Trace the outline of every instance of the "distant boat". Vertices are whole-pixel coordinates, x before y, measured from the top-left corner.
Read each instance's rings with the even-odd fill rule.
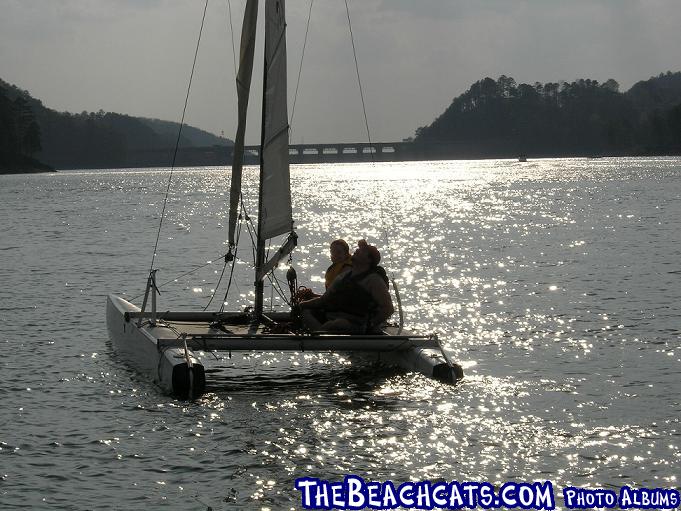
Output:
[[[521,154],[520,156],[519,154],[518,161],[521,162],[527,162],[527,156],[525,154]]]
[[[297,245],[297,236],[293,228],[289,171],[289,129],[287,113],[285,20],[283,0],[265,0],[265,66],[262,104],[263,110],[261,129],[259,207],[256,247],[254,306],[243,311],[232,312],[174,311],[159,312],[156,302],[157,289],[154,268],[150,272],[141,309],[119,296],[109,295],[107,303],[107,326],[115,346],[133,366],[153,379],[165,392],[184,397],[197,397],[206,391],[206,373],[198,351],[254,352],[259,351],[334,352],[350,353],[355,358],[393,365],[443,381],[452,383],[463,377],[462,367],[448,359],[436,335],[413,335],[403,331],[401,313],[399,325],[391,325],[374,335],[307,333],[292,327],[292,312],[263,313],[264,280]],[[258,4],[257,0],[247,0],[241,39],[240,63],[237,77],[239,117],[232,169],[229,230],[230,246],[235,246],[234,233],[238,220],[246,115],[253,63]],[[269,261],[265,260],[265,240],[288,234],[288,238]]]

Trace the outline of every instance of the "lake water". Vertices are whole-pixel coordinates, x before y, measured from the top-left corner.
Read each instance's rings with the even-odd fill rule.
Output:
[[[367,239],[382,248],[384,263],[400,286],[408,328],[422,332],[437,331],[451,356],[465,366],[466,378],[454,387],[418,375],[350,366],[333,356],[267,354],[238,360],[211,360],[207,395],[193,403],[167,397],[122,362],[108,338],[105,322],[106,295],[111,292],[133,297],[143,292],[168,177],[167,170],[122,170],[0,176],[0,371],[0,509],[300,509],[300,497],[293,480],[306,476],[338,481],[351,472],[370,480],[468,480],[493,482],[551,480],[558,496],[565,486],[616,488],[625,485],[678,488],[681,471],[681,290],[681,158],[608,159],[540,159],[526,163],[503,160],[292,167],[292,190],[300,244],[293,261],[300,279],[319,289],[328,259],[326,246],[333,238]],[[224,168],[176,169],[156,262],[163,288],[159,308],[206,306],[224,265],[216,258],[225,251],[228,174]],[[244,243],[228,308],[248,305],[251,291],[251,254]],[[246,170],[246,205],[254,204],[255,169]],[[224,294],[224,278],[212,308]]]

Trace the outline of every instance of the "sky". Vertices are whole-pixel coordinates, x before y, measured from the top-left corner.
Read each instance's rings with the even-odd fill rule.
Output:
[[[428,125],[476,81],[486,77],[512,76],[519,83],[570,81],[581,78],[618,80],[622,91],[661,72],[681,70],[681,0],[348,0],[356,51],[372,141],[394,142],[412,136],[418,127]],[[181,118],[205,0],[0,0],[0,78],[28,91],[51,109],[74,112],[102,110],[175,121]],[[314,0],[291,132],[291,143],[366,142],[367,137],[344,0]],[[245,0],[209,0],[186,118],[186,123],[233,139],[236,128],[236,96],[232,36],[237,48]],[[289,110],[290,118],[311,0],[288,0]],[[256,52],[246,143],[259,143],[262,45],[261,37]],[[265,13],[261,4],[260,22]]]

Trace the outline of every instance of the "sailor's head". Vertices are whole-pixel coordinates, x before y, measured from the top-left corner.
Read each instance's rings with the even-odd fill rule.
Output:
[[[338,239],[333,241],[330,245],[330,256],[332,263],[338,263],[343,261],[350,256],[350,252],[348,244],[342,239]]]
[[[363,239],[358,241],[358,247],[355,251],[352,257],[354,263],[365,264],[370,267],[375,267],[379,264],[381,257],[380,253],[376,247],[367,243],[366,240]]]

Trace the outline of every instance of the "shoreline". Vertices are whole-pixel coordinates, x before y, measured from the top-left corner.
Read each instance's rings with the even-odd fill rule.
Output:
[[[51,173],[57,173],[58,171],[51,168],[43,169],[33,168],[28,169],[0,169],[0,175],[11,175],[28,174]]]
[[[58,172],[51,166],[43,163],[33,158],[25,156],[21,156],[15,159],[0,164],[0,175],[5,174],[22,174],[35,173]]]
[[[374,158],[373,163],[402,163],[422,161],[464,161],[507,160],[524,163],[545,159],[553,159],[570,158],[593,160],[608,158],[667,158],[680,157],[680,154],[630,154],[624,155],[620,154],[568,155],[530,155],[524,154],[515,156],[503,155],[475,156],[442,157],[406,158]],[[39,162],[35,161],[28,165],[23,165],[0,167],[0,175],[36,174],[43,173],[56,173],[61,171],[98,170],[105,170],[115,168],[131,168],[148,169],[169,168],[169,165],[140,165],[135,167],[83,166],[66,167],[57,169]],[[364,163],[372,163],[371,158],[336,158],[325,155],[320,159],[317,154],[308,159],[291,159],[290,163],[294,165],[309,164]],[[175,167],[180,168],[223,167],[231,167],[231,163],[221,162],[213,164],[203,162],[191,164],[183,163]],[[245,162],[246,165],[257,165],[256,162]]]

